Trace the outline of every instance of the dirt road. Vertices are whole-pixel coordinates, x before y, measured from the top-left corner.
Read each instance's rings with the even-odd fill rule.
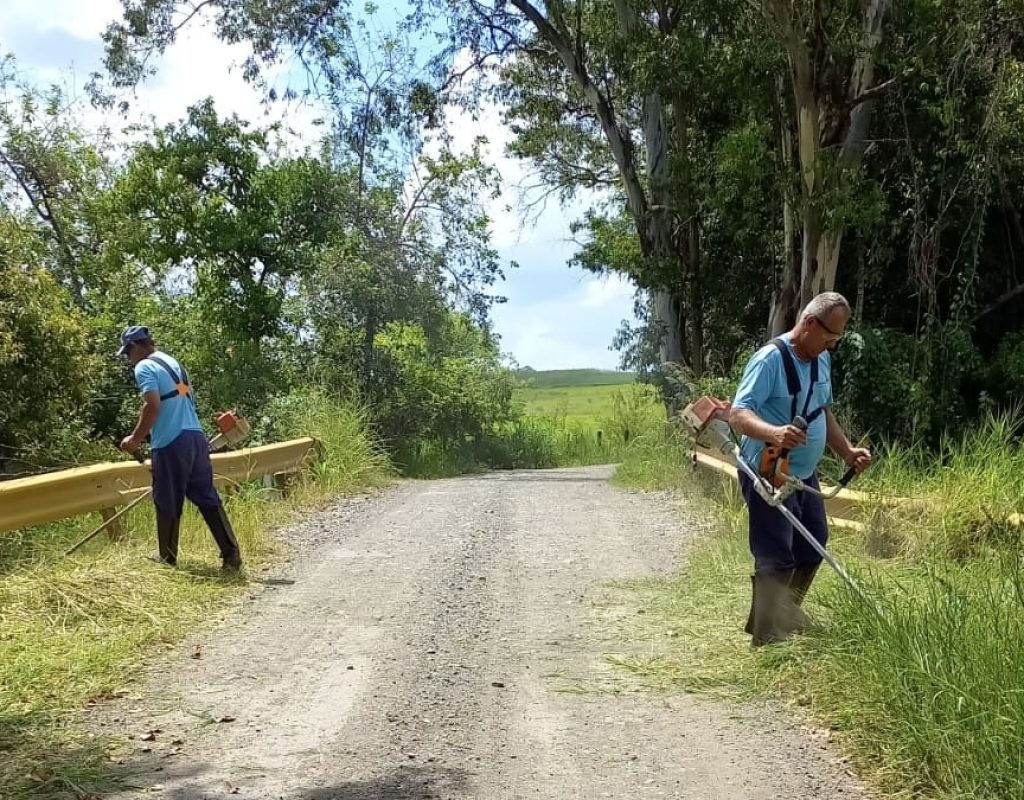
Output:
[[[858,790],[825,750],[775,713],[689,697],[629,692],[603,657],[610,644],[596,602],[608,580],[665,573],[674,569],[688,534],[685,523],[655,498],[628,494],[610,487],[608,467],[512,473],[408,484],[361,505],[346,503],[311,517],[286,535],[297,543],[293,561],[223,626],[189,641],[155,676],[145,698],[123,713],[125,732],[135,735],[131,782],[149,796],[188,800],[231,797],[300,800],[508,799],[676,798],[715,799],[859,798]]]

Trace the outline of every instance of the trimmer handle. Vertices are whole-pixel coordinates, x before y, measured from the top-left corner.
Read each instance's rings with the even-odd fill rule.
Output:
[[[802,431],[806,432],[808,428],[808,422],[803,416],[797,415],[793,420],[791,424]],[[780,452],[777,462],[778,463],[782,462],[788,455],[791,449],[787,448],[783,448]]]

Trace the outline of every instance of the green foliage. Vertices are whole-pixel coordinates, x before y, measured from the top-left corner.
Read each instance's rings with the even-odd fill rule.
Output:
[[[1017,401],[1024,396],[1024,332],[1018,332],[1008,337],[1001,342],[988,367],[988,383],[994,396],[1004,403]]]
[[[194,262],[190,277],[206,324],[218,325],[233,342],[255,342],[280,332],[284,298],[293,281],[314,270],[316,254],[337,235],[337,220],[344,197],[339,179],[328,165],[314,158],[272,159],[266,135],[235,118],[220,121],[210,99],[190,109],[186,121],[154,132],[154,141],[137,144],[129,167],[115,189],[126,214],[139,220],[138,238],[126,243],[125,256],[141,259],[165,273]]]
[[[836,355],[834,379],[837,402],[856,430],[869,433],[878,440],[922,441],[934,444],[948,431],[957,431],[967,424],[974,410],[965,400],[966,388],[974,382],[980,368],[980,357],[968,334],[962,327],[949,325],[931,330],[920,338],[892,330],[857,327],[842,339]]]
[[[15,452],[39,449],[33,458],[44,463],[63,453],[77,451],[76,438],[85,439],[83,420],[74,413],[87,401],[91,374],[97,361],[88,355],[87,343],[90,332],[88,322],[74,306],[68,293],[44,270],[22,266],[32,260],[32,253],[14,248],[19,238],[16,232],[5,228],[0,219],[0,237],[9,245],[0,255],[0,374],[4,375],[0,393],[0,463],[10,459]]]
[[[407,473],[418,477],[436,477],[488,469],[529,469],[612,463],[620,461],[629,449],[657,434],[664,424],[664,415],[650,387],[638,386],[591,385],[549,389],[521,388],[513,416],[476,436],[453,441],[423,440],[402,445],[396,459]]]
[[[445,447],[467,437],[475,438],[494,427],[511,419],[513,382],[511,374],[501,365],[495,342],[463,316],[453,314],[448,319],[438,342],[431,342],[424,330],[417,325],[392,323],[375,338],[375,346],[379,353],[378,368],[387,378],[386,391],[376,394],[374,416],[384,440],[394,443],[401,435],[416,440],[435,440]]]
[[[8,374],[28,383],[0,413],[0,459],[21,458],[11,469],[29,469],[109,455],[109,445],[133,425],[139,405],[129,370],[111,357],[120,331],[129,324],[148,324],[157,342],[189,368],[203,421],[229,407],[253,419],[266,417],[276,400],[311,384],[362,405],[391,448],[404,438],[472,436],[508,418],[512,384],[488,329],[489,289],[502,273],[481,202],[497,190],[498,176],[480,157],[482,141],[457,154],[444,142],[428,154],[419,138],[403,136],[413,161],[391,135],[413,125],[397,97],[399,48],[384,43],[377,64],[385,77],[373,81],[365,105],[338,121],[337,132],[320,143],[319,155],[290,155],[277,148],[274,131],[218,115],[210,99],[189,108],[186,120],[157,129],[135,128],[122,160],[101,158],[62,95],[19,85],[12,60],[0,69],[0,242],[4,307],[15,309],[0,322],[0,360]],[[175,36],[166,26],[181,8],[171,3],[129,10],[124,36],[155,36],[149,44],[159,50]],[[284,28],[263,30],[259,59],[272,59],[270,40],[299,25],[303,15],[281,2],[272,9],[236,9],[250,35],[273,20]],[[371,79],[352,61],[338,85]],[[129,74],[137,51],[122,52]]]

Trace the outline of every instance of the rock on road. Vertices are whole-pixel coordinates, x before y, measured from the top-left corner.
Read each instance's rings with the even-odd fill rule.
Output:
[[[661,498],[621,492],[609,485],[610,467],[542,471],[498,473],[440,481],[410,482],[361,504],[341,502],[284,532],[297,546],[284,575],[229,615],[225,625],[198,635],[155,669],[143,699],[119,719],[136,738],[127,789],[109,797],[157,796],[178,800],[231,797],[298,800],[508,799],[675,798],[714,800],[854,799],[861,792],[825,748],[779,714],[763,706],[732,706],[689,696],[613,690],[616,672],[602,655],[609,649],[595,623],[595,598],[610,580],[668,574],[676,568],[689,531]]]

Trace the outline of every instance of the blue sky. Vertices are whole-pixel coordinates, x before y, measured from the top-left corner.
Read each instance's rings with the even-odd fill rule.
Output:
[[[552,201],[526,221],[519,210],[530,197],[522,194],[521,186],[528,183],[526,165],[503,156],[508,133],[493,107],[474,120],[453,111],[448,117],[458,140],[468,145],[477,134],[488,137],[491,157],[502,175],[506,187],[502,197],[488,205],[494,223],[494,242],[503,260],[519,262],[519,268],[506,270],[506,281],[496,289],[509,300],[494,309],[493,318],[504,350],[521,365],[542,369],[578,367],[614,368],[619,356],[607,348],[622,319],[632,319],[633,288],[627,282],[614,278],[601,278],[567,266],[576,246],[569,241],[569,223],[583,214],[583,205],[567,209]],[[212,94],[221,113],[236,113],[257,122],[283,118],[299,139],[313,141],[319,134],[312,109],[274,109],[268,115],[255,92],[242,81],[240,64],[246,53],[243,46],[224,46],[203,26],[192,26],[160,61],[156,76],[138,90],[134,105],[137,115],[164,123],[181,118],[190,104]],[[119,0],[1,0],[0,5],[0,53],[13,52],[22,70],[39,83],[59,83],[79,92],[92,71],[99,69],[102,55],[101,31],[120,11]],[[119,120],[105,120],[100,113],[83,107],[85,124],[119,124]]]

